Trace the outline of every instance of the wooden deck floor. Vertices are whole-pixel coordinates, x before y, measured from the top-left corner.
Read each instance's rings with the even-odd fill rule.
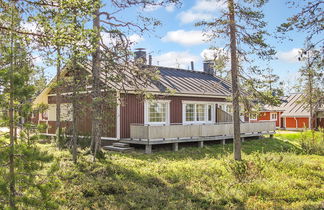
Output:
[[[198,143],[198,147],[203,147],[203,143],[206,141],[222,141],[223,144],[227,143],[226,142],[226,140],[233,139],[233,136],[210,136],[206,137],[196,137],[180,138],[160,139],[121,139],[120,142],[125,143],[137,145],[145,145],[145,153],[149,154],[152,153],[152,145],[172,144],[173,146],[173,151],[177,151],[178,149],[178,144],[181,143],[197,142]],[[271,138],[275,132],[257,132],[255,133],[251,133],[241,134],[241,140],[244,141],[244,138],[257,137],[259,137],[265,135],[270,135]]]

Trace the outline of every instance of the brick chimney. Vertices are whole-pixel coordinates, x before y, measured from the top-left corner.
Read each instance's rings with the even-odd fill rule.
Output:
[[[205,60],[203,63],[203,69],[204,73],[211,74],[209,75],[214,75],[214,64],[213,60]]]
[[[142,64],[146,64],[147,61],[146,56],[146,52],[145,48],[136,48],[134,54],[135,52],[135,60],[139,60],[140,59],[143,61],[140,61],[144,63]]]

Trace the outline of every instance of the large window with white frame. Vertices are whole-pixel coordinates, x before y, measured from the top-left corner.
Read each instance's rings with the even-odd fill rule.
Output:
[[[183,122],[184,124],[193,123],[210,123],[215,122],[215,104],[206,102],[184,102],[183,105]]]
[[[165,100],[158,100],[156,101],[146,101],[145,104],[145,124],[169,124],[169,101]]]

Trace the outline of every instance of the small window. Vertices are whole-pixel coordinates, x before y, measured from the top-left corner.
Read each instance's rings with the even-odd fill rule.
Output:
[[[228,105],[227,104],[226,109],[225,111],[230,114],[232,114],[233,111],[232,106],[233,105]]]
[[[207,121],[212,121],[212,105],[208,105],[207,116],[208,117]]]
[[[196,110],[197,116],[196,121],[202,122],[200,121],[205,121],[205,106],[207,105],[203,104],[197,104],[196,106]]]
[[[186,121],[194,121],[195,119],[194,120],[195,110],[195,105],[193,104],[186,104],[186,113],[185,111],[186,115]]]
[[[165,123],[166,121],[166,103],[151,103],[150,102],[148,112],[149,110],[149,115],[148,122],[158,122]]]
[[[277,120],[277,113],[271,113],[271,120]]]
[[[42,118],[43,120],[47,120],[48,118],[48,113],[49,112],[46,111],[42,112]]]

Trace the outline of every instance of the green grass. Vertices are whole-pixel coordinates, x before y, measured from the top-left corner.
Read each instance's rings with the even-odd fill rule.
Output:
[[[56,178],[56,186],[51,195],[51,202],[61,209],[214,209],[321,209],[324,204],[324,156],[318,155],[309,155],[304,153],[300,145],[288,134],[281,134],[272,139],[262,139],[250,140],[243,143],[243,161],[238,163],[232,160],[232,144],[223,145],[215,144],[201,148],[192,147],[180,148],[179,152],[165,151],[159,152],[148,155],[137,152],[127,153],[105,152],[105,158],[95,163],[91,163],[91,156],[80,152],[78,164],[74,165],[71,160],[71,154],[67,151],[61,151],[51,144],[39,145],[42,151],[45,151],[54,158],[51,164],[47,163],[45,165],[51,176]]]
[[[280,138],[255,140],[244,142],[243,147],[243,157],[245,161],[237,166],[232,159],[232,144],[208,146],[202,149],[192,147],[181,149],[177,152],[166,151],[147,155],[139,153],[124,153],[107,152],[104,159],[92,165],[89,156],[83,155],[76,167],[70,162],[70,153],[58,151],[48,144],[46,149],[58,157],[60,168],[56,173],[60,180],[62,188],[54,194],[53,199],[56,199],[62,208],[75,208],[140,209],[146,208],[153,209],[205,209],[242,208],[269,209],[273,208],[300,209],[320,209],[323,204],[324,192],[323,184],[324,176],[324,157],[317,155],[308,155],[302,154],[301,148],[294,142],[283,140],[284,136],[280,134]]]

